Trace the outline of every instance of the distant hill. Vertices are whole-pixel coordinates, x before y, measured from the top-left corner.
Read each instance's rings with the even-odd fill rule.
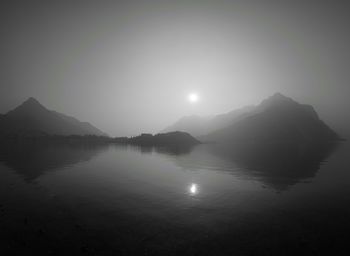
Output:
[[[321,120],[312,106],[308,105],[300,104],[293,100],[279,93],[277,93],[266,99],[259,105],[255,107],[251,113],[230,125],[200,137],[201,141],[209,141],[226,143],[244,143],[251,142],[255,143],[278,142],[298,143],[320,142],[330,141],[339,139],[338,135]]]
[[[142,134],[138,136],[129,138],[125,137],[117,138],[114,139],[115,142],[139,145],[144,146],[159,146],[174,147],[172,146],[179,147],[177,146],[186,147],[191,146],[201,143],[189,134],[188,133],[176,131],[176,132],[165,133],[161,133],[154,135],[146,133]]]
[[[161,131],[165,132],[180,131],[186,132],[196,137],[204,135],[227,126],[254,112],[255,106],[247,106],[224,114],[222,114],[210,117],[203,117],[195,115],[183,117],[173,124]]]
[[[72,117],[53,111],[49,110],[42,105],[34,98],[30,98],[17,107],[4,115],[0,115],[0,135],[4,136],[9,135],[37,136],[42,135],[88,135],[107,136],[107,134],[101,131],[87,122],[82,122]]]

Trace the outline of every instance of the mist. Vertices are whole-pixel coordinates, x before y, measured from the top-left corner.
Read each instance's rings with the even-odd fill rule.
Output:
[[[350,118],[349,83],[350,65],[350,4],[344,1],[224,0],[30,0],[4,0],[0,7],[0,247],[1,255],[218,255],[348,255],[350,251],[350,171]]]
[[[341,134],[348,134],[350,121],[345,111],[350,108],[349,64],[349,6],[345,2],[263,1],[32,1],[10,1],[3,4],[1,10],[1,60],[0,113],[5,113],[30,97],[34,97],[47,107],[91,123],[112,136],[128,136],[146,132],[156,133],[183,116],[194,115],[213,115],[227,112],[242,106],[256,104],[273,93],[280,92],[300,102],[314,106],[320,117]],[[187,101],[188,93],[198,93],[199,99],[195,105]]]

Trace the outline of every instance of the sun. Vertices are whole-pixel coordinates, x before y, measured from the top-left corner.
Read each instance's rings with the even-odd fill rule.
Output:
[[[192,93],[188,95],[188,98],[189,102],[194,103],[196,103],[199,99],[198,94],[194,93]]]

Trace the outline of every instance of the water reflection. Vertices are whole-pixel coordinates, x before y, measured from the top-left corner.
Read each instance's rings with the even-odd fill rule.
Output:
[[[141,152],[143,154],[150,154],[154,152],[162,154],[177,156],[189,154],[195,147],[196,146],[149,146],[141,145],[143,146],[137,145],[128,145],[127,147],[134,150]]]
[[[279,191],[285,190],[299,182],[307,181],[315,176],[321,165],[332,153],[336,148],[337,144],[317,145],[297,145],[266,145],[262,146],[252,145],[240,145],[236,147],[219,145],[201,145],[188,154],[180,157],[172,157],[176,164],[183,168],[197,170],[203,168],[219,171],[228,171],[242,178],[252,180],[258,180],[267,186]]]
[[[52,170],[55,170],[76,164],[80,162],[88,161],[103,151],[107,149],[108,145],[95,144],[73,143],[63,143],[41,142],[27,142],[23,143],[17,143],[1,145],[0,150],[0,161],[21,175],[24,176],[25,180],[30,181],[35,179],[40,176],[45,172]]]
[[[17,250],[50,251],[56,256],[70,253],[92,255],[140,255],[144,254],[165,255],[193,255],[192,247],[198,254],[223,255],[254,255],[262,251],[267,251],[282,240],[280,250],[284,253],[285,246],[295,245],[304,251],[305,247],[299,247],[300,237],[305,238],[312,232],[310,240],[322,244],[332,235],[332,239],[341,238],[349,229],[348,212],[348,171],[339,169],[349,166],[347,154],[349,150],[343,150],[343,155],[331,161],[325,170],[324,183],[318,181],[308,186],[308,194],[302,189],[290,190],[285,197],[261,188],[261,183],[278,190],[283,190],[316,174],[320,166],[333,150],[331,146],[313,148],[301,147],[246,147],[228,148],[217,145],[200,145],[190,150],[168,150],[153,148],[140,148],[123,145],[43,144],[1,145],[0,150],[0,161],[22,175],[27,180],[33,180],[46,190],[36,190],[36,186],[22,182],[9,170],[1,171],[0,202],[1,240],[4,246],[10,245]],[[339,209],[339,214],[329,215],[328,209]],[[315,246],[310,243],[311,253]],[[18,193],[23,185],[23,193]],[[337,230],[345,230],[341,235]],[[237,252],[235,248],[244,248]],[[291,255],[301,253],[293,251]]]
[[[18,145],[19,144],[3,145],[0,148],[0,161],[24,176],[27,181],[35,179],[46,171],[55,170],[84,161],[88,161],[110,147],[114,147],[123,150],[137,151],[143,154],[151,154],[155,153],[161,156],[166,156],[176,163],[176,165],[184,169],[197,170],[201,169],[230,172],[233,174],[249,180],[258,180],[267,186],[277,190],[284,190],[297,183],[308,180],[315,176],[322,163],[333,151],[335,146],[330,144],[319,146],[281,144],[283,145],[241,145],[234,147],[228,147],[220,145],[201,145],[193,147],[145,147],[118,145],[111,146],[104,144],[86,144],[78,143],[74,144],[64,143],[25,143]],[[189,188],[189,194],[194,195],[198,194],[198,184],[192,183]],[[130,160],[126,161],[126,168],[130,168],[130,163],[137,155],[130,154]],[[117,166],[122,163],[116,163]]]

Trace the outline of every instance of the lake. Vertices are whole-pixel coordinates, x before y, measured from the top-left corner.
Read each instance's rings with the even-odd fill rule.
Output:
[[[118,145],[83,145],[30,143],[2,146],[0,152],[0,255],[15,253],[22,256],[31,253],[51,255],[151,255],[319,255],[323,253],[335,255],[348,255],[349,247],[348,242],[350,230],[350,144],[343,142],[313,157],[298,155],[291,162],[277,154],[270,162],[230,154],[214,145],[199,145],[187,150],[171,150],[159,148]]]

